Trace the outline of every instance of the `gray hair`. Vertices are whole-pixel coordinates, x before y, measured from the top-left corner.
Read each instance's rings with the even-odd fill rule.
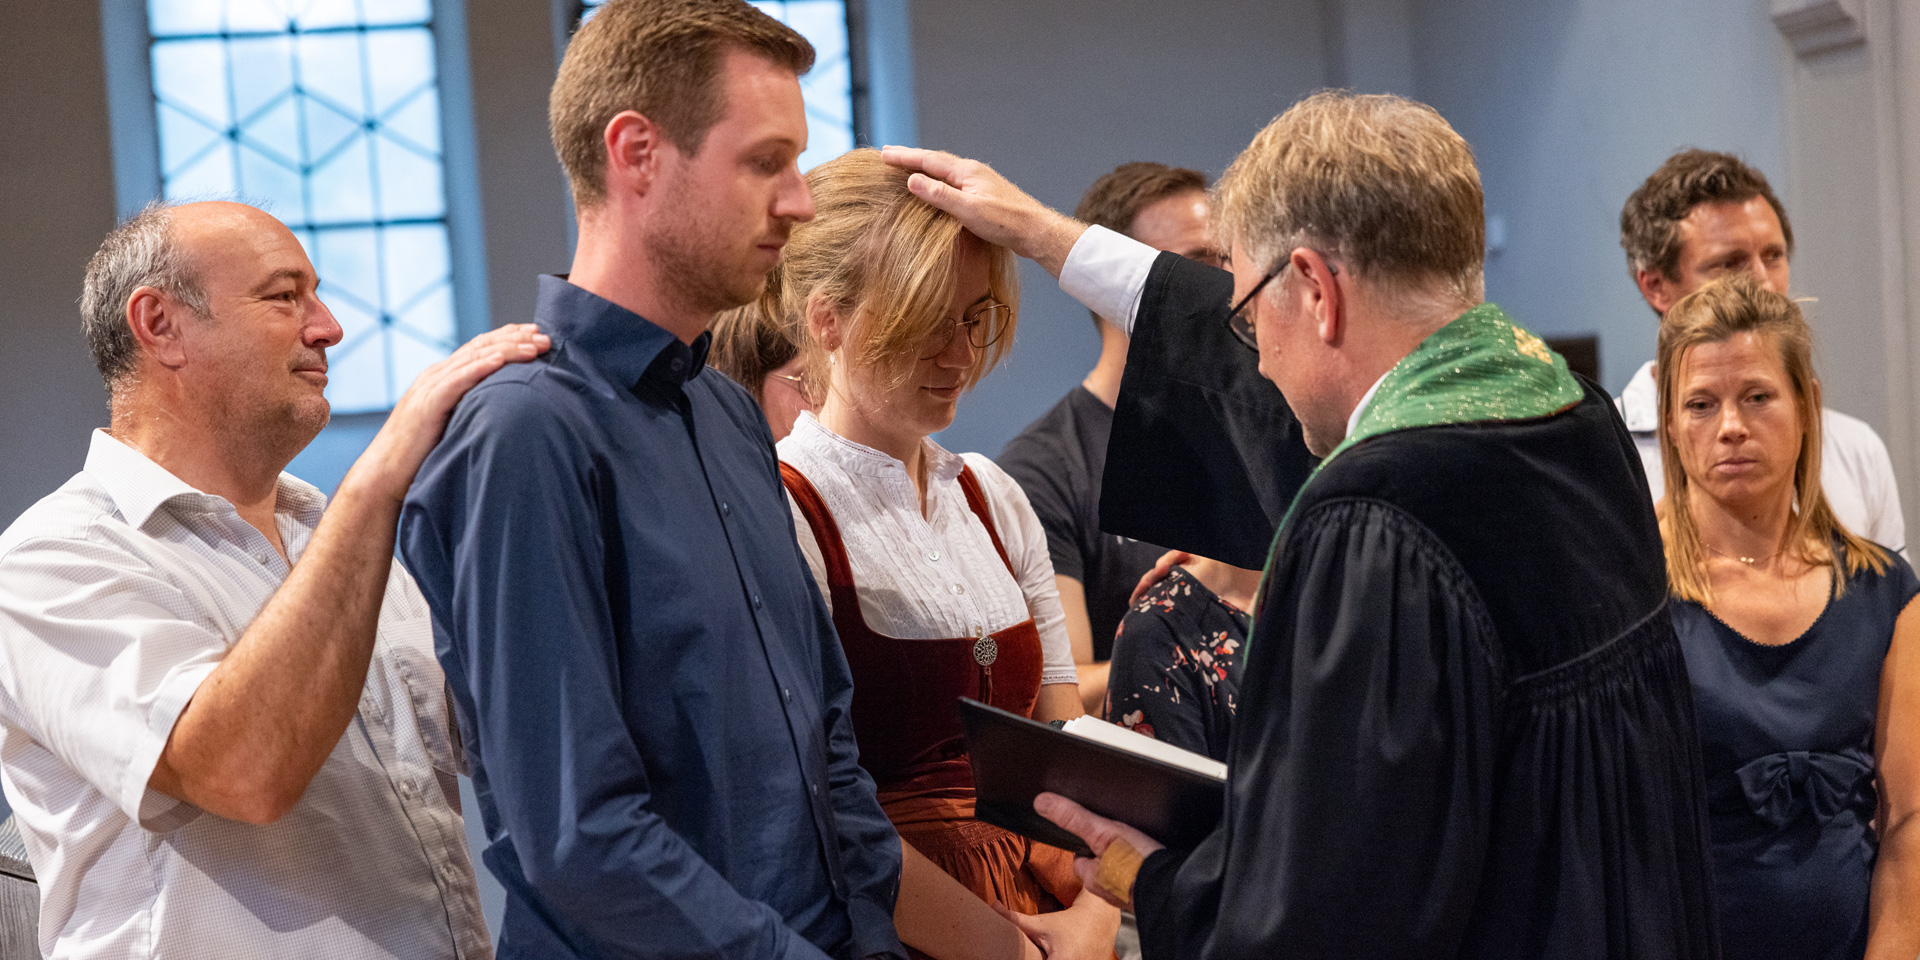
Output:
[[[111,231],[88,263],[80,305],[83,331],[98,371],[111,388],[133,372],[138,358],[138,347],[125,312],[133,293],[141,287],[157,288],[201,317],[209,314],[205,291],[173,236],[172,213],[176,204],[155,200]]]
[[[1212,191],[1215,236],[1225,245],[1238,241],[1256,260],[1255,269],[1269,269],[1295,248],[1308,245],[1339,260],[1356,275],[1368,275],[1399,292],[1432,291],[1470,306],[1482,299],[1485,234],[1481,181],[1470,147],[1432,107],[1405,98],[1330,90],[1309,95],[1267,125],[1234,161]]]

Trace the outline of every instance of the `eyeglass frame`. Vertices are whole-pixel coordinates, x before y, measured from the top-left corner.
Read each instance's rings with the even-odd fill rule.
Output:
[[[1272,280],[1284,273],[1291,264],[1291,252],[1263,276],[1259,282],[1231,309],[1224,321],[1230,333],[1244,346],[1258,354],[1259,348],[1256,332],[1251,319],[1242,315],[1247,307],[1264,289]],[[1340,271],[1334,262],[1323,257],[1322,261],[1331,275],[1337,275]]]
[[[962,319],[954,322],[940,341],[940,346],[930,354],[919,359],[929,360],[938,356],[948,348],[961,328],[968,328],[968,344],[977,350],[985,350],[993,346],[1005,332],[1005,324],[1000,325],[986,343],[975,342],[972,330],[982,328],[982,315],[995,309],[1007,311],[1007,316],[1011,318],[1013,309],[1011,305],[1001,302],[989,295],[985,300],[976,302],[963,314]]]
[[[800,395],[800,396],[811,408],[820,406],[820,400],[815,397],[813,391],[808,388],[805,378],[801,376],[769,372],[767,377],[785,382]]]

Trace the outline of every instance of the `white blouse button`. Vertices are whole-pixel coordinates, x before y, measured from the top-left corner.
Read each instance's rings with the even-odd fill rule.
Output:
[[[938,561],[941,557],[940,551],[936,550],[929,550],[926,555],[929,561]]]
[[[959,583],[954,583],[950,585],[950,591],[955,595],[961,595],[965,593],[965,587]]]

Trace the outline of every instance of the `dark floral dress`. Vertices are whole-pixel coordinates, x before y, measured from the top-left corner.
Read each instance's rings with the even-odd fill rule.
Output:
[[[1176,746],[1226,762],[1241,673],[1240,665],[1249,627],[1249,615],[1221,599],[1185,570],[1177,567],[1124,615],[1114,646],[1104,719]]]

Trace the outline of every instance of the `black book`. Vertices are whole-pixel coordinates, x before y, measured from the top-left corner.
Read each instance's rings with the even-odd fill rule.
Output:
[[[1032,800],[1043,791],[1069,797],[1096,814],[1129,824],[1168,846],[1192,848],[1214,830],[1224,810],[1225,767],[1213,760],[1087,717],[1072,723],[1092,728],[1084,733],[1045,724],[963,697],[959,702],[977,795],[976,818],[1030,838],[1084,856],[1093,855],[1082,840],[1035,813]]]

